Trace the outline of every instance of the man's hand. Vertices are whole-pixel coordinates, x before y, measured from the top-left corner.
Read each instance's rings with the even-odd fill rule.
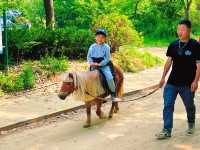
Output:
[[[165,64],[163,74],[159,84],[159,88],[162,88],[165,83],[165,78],[172,64],[172,58],[170,57],[168,57]]]
[[[198,82],[197,81],[193,81],[191,85],[191,91],[194,92],[198,89]]]
[[[165,83],[165,79],[163,78],[162,78],[159,83],[159,88],[162,88]]]
[[[101,65],[97,63],[91,63],[90,66],[93,67],[99,67]]]

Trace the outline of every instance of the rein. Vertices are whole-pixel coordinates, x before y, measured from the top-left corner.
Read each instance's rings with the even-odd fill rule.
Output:
[[[118,102],[127,102],[136,101],[149,96],[153,94],[160,89],[158,84],[156,85],[155,85],[142,89],[129,92],[125,94],[126,95],[122,97],[133,95],[143,91],[151,90],[153,90],[148,93],[144,95],[133,99],[123,100],[115,101]],[[96,97],[87,92],[85,92],[86,94],[94,98],[95,99],[99,99],[104,101],[106,102],[110,101],[106,98],[98,97]]]

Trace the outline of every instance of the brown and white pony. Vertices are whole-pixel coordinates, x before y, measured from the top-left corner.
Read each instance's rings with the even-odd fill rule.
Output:
[[[63,82],[59,93],[58,95],[60,99],[65,100],[66,97],[73,93],[75,97],[76,96],[79,95],[78,98],[85,102],[87,115],[86,124],[83,126],[86,128],[91,126],[91,108],[92,104],[96,104],[97,108],[96,113],[99,118],[102,119],[106,117],[102,111],[101,112],[101,108],[103,100],[99,98],[104,98],[108,96],[109,94],[104,89],[101,83],[100,76],[98,71],[93,71],[91,72],[87,71],[89,72],[75,73],[68,73]],[[123,87],[124,77],[122,72],[120,68],[116,66],[114,66],[115,75],[116,81],[116,90],[118,98],[123,96]],[[117,113],[119,110],[118,103],[112,103],[112,105],[109,114],[109,118],[112,118],[113,114],[113,113]]]

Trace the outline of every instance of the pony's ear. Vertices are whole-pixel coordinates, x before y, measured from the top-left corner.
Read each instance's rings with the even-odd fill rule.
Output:
[[[73,79],[74,77],[73,78],[73,73],[69,73],[69,77]]]
[[[69,78],[71,78],[74,86],[76,90],[77,84],[77,74],[75,72],[71,72],[70,74],[69,72]]]

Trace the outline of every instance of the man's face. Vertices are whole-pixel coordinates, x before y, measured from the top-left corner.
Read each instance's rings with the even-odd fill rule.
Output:
[[[180,40],[186,40],[190,37],[191,29],[190,29],[185,25],[179,24],[181,25],[178,25],[177,29],[177,33]]]
[[[99,34],[97,35],[96,36],[96,40],[97,44],[101,44],[105,43],[106,39],[107,38],[103,35]]]

